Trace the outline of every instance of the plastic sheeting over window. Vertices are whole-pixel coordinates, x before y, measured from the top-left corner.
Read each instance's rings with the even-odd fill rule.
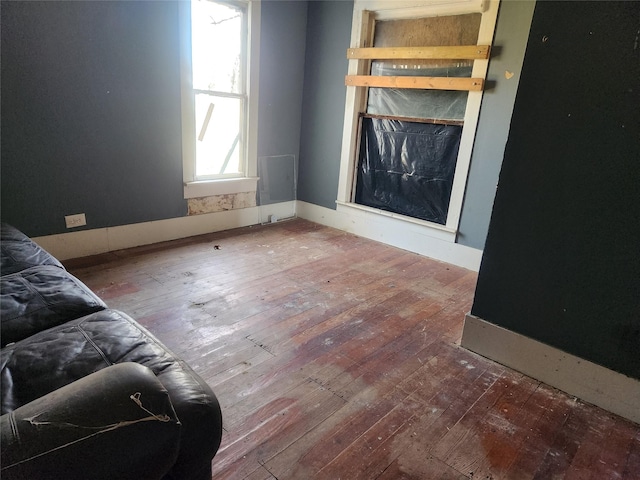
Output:
[[[357,175],[355,203],[445,225],[462,129],[459,125],[443,125],[363,117],[362,122],[362,133]]]
[[[379,115],[464,121],[468,95],[467,91],[427,90],[370,88],[368,98],[367,113]],[[471,77],[472,64],[464,64],[442,67],[435,67],[424,65],[415,65],[411,68],[407,68],[403,65],[391,65],[387,62],[373,62],[371,71],[371,75],[387,76],[422,76],[445,77]]]

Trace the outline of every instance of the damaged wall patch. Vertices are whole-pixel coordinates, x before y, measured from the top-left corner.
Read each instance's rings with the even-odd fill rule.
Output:
[[[256,196],[255,192],[240,192],[242,193],[229,194],[192,198],[188,199],[188,215],[194,215],[219,212],[224,211],[252,207],[256,207]]]

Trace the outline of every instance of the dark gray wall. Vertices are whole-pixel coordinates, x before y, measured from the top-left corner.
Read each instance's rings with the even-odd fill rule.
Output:
[[[171,2],[2,2],[1,74],[2,88],[1,136],[2,162],[2,220],[16,225],[32,236],[65,232],[64,215],[86,212],[89,229],[180,216],[186,214],[186,203],[182,196],[180,97],[177,3]]]
[[[344,81],[348,66],[346,51],[350,44],[353,1],[310,1],[308,12],[306,56],[300,157],[298,183],[298,199],[325,207],[335,209],[339,176],[346,89]]]
[[[483,250],[487,232],[505,146],[508,136],[512,112],[524,57],[535,1],[517,0],[501,0],[491,58],[487,75],[487,88],[484,92],[472,156],[469,174],[459,228],[458,243]],[[506,78],[505,71],[514,75],[510,78]]]
[[[300,153],[301,107],[303,94],[307,16],[307,1],[293,1],[267,0],[262,2],[259,109],[258,118],[258,157],[274,157],[261,159],[258,166],[260,174],[258,204],[274,203],[296,199],[296,180],[291,164],[290,158],[282,156],[292,155],[297,163]],[[268,170],[268,183],[263,175]]]
[[[640,198],[637,190],[640,183],[640,54],[637,35],[640,10],[635,2],[537,2],[519,87],[472,311],[478,317],[632,377],[640,378]]]
[[[182,181],[177,4],[173,2],[2,2],[2,219],[15,224],[32,236],[66,232],[63,215],[86,212],[89,229],[183,216],[187,205],[182,196]],[[339,170],[345,95],[344,77],[348,68],[345,50],[349,47],[353,1],[282,1],[266,0],[262,6],[259,134],[258,156],[294,154],[298,157],[298,199],[335,209]],[[490,62],[489,77],[496,80],[495,88],[485,94],[460,229],[460,243],[478,248],[483,246],[515,88],[515,79],[505,81],[503,68],[517,72],[532,4],[508,1],[501,8],[496,39],[502,53]]]
[[[292,155],[299,156],[300,145],[301,106],[303,93],[307,15],[307,1],[293,1],[267,0],[262,2],[262,13],[260,55],[260,80],[259,103],[258,156]]]
[[[13,224],[32,236],[67,232],[64,215],[86,212],[88,225],[81,228],[97,228],[184,216],[188,210],[183,195],[179,60],[178,4],[172,1],[45,2],[2,2],[1,13],[2,30],[1,47],[2,90],[1,121],[2,178],[1,182],[2,220]],[[262,6],[259,139],[258,155],[299,154],[300,131],[306,30],[306,2],[265,1]]]

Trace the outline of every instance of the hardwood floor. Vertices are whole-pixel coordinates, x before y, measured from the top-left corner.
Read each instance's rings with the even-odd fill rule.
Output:
[[[66,266],[114,308],[123,310],[137,319],[193,367],[211,385],[222,405],[225,431],[220,449],[213,462],[214,479],[287,479],[636,479],[640,478],[640,427],[458,347],[465,313],[471,308],[476,278],[475,273],[299,219],[272,225],[241,229],[64,262]]]

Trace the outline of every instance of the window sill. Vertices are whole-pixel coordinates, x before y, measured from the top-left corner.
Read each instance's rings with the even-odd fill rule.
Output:
[[[185,183],[184,188],[184,199],[213,196],[218,195],[234,194],[245,192],[253,192],[257,191],[257,185],[258,177],[244,177],[240,178],[224,179],[201,181],[197,181]]]
[[[336,201],[338,211],[348,212],[353,215],[358,215],[363,216],[370,221],[383,221],[387,220],[390,222],[401,222],[411,228],[417,227],[421,229],[421,233],[434,238],[445,241],[455,243],[456,231],[443,225],[415,218],[350,202]],[[388,227],[393,230],[398,229],[391,223],[387,223]]]

